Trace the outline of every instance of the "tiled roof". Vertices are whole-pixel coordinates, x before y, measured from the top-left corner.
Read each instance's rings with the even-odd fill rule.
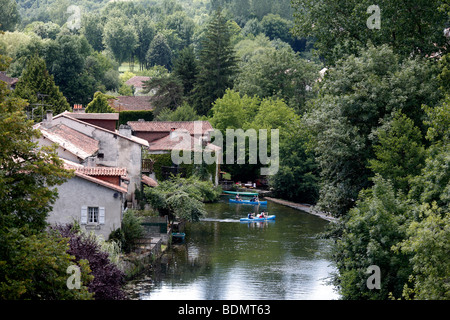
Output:
[[[150,132],[170,132],[173,128],[186,130],[192,135],[194,135],[194,130],[198,128],[199,132],[195,132],[197,134],[203,134],[207,131],[214,130],[209,122],[210,121],[129,121],[128,123],[131,127],[133,131]]]
[[[145,184],[151,187],[155,187],[159,185],[158,184],[155,180],[148,176],[144,175],[142,175],[142,179],[141,181]]]
[[[168,135],[149,144],[148,151],[167,151],[178,150],[193,151],[197,152],[202,150],[201,146],[202,144],[200,139],[194,137],[189,135],[190,139],[183,138],[180,136],[176,137],[172,137]],[[218,151],[222,149],[210,143],[208,143],[205,148],[206,150]]]
[[[141,88],[143,87],[143,83],[142,82],[150,80],[150,77],[144,76],[134,76],[124,83],[130,86],[134,86],[136,88]]]
[[[127,188],[110,183],[93,177],[82,173],[77,171],[75,171],[75,173],[76,176],[84,179],[97,184],[108,188],[122,193],[127,193]]]
[[[66,110],[65,114],[76,119],[85,120],[85,119],[106,120],[119,120],[119,113],[92,113],[72,112],[67,112]]]
[[[112,134],[139,144],[141,145],[148,146],[148,142],[145,140],[134,136],[128,137],[121,134],[117,131],[113,132],[104,128],[88,123],[78,119],[76,119],[70,116],[65,113],[61,113],[53,118],[53,120],[63,117],[71,120],[91,127]]]
[[[151,97],[145,96],[119,96],[115,98],[117,99],[112,99],[108,100],[109,105],[113,108],[118,111],[132,111],[149,110],[153,110],[153,106],[150,103],[149,98]]]
[[[89,174],[82,172],[85,171],[83,170],[88,168],[81,165],[65,159],[60,159],[65,163],[63,164],[65,169],[74,170],[75,176],[97,184],[111,189],[122,193],[127,193],[127,186],[119,186],[96,178],[89,175]],[[121,168],[110,168],[113,169],[123,169]]]
[[[80,168],[77,168],[76,171],[90,176],[126,176],[127,172],[127,168],[111,167],[84,167]]]
[[[59,145],[61,147],[67,150],[81,159],[85,159],[90,156],[96,153],[99,149],[99,142],[96,140],[67,126],[63,124],[58,124],[49,129],[45,128],[41,126],[39,127],[44,137]]]
[[[4,81],[5,82],[9,85],[13,85],[17,83],[19,79],[17,78],[12,78],[7,76],[4,72],[0,72],[0,81]]]

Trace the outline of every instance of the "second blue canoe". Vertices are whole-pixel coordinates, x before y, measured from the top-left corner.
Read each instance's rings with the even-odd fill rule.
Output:
[[[267,201],[259,201],[241,200],[229,199],[229,202],[232,203],[244,204],[255,205],[267,205]]]

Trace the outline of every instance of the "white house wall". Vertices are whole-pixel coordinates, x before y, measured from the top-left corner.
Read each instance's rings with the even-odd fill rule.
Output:
[[[101,207],[105,208],[105,219],[104,224],[99,224],[91,225],[81,224],[81,229],[89,232],[94,231],[96,235],[101,235],[107,240],[110,233],[121,226],[123,207],[122,201],[123,197],[121,193],[78,177],[74,177],[63,184],[57,187],[59,195],[47,220],[51,224],[63,224],[70,223],[74,221],[81,222],[81,211],[83,206],[94,207]]]

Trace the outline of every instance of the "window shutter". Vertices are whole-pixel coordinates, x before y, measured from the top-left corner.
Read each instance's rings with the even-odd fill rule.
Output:
[[[104,207],[100,207],[99,210],[99,223],[101,224],[105,224],[105,209]]]
[[[82,206],[81,211],[81,218],[80,223],[83,224],[87,224],[87,216],[88,210],[87,206]]]

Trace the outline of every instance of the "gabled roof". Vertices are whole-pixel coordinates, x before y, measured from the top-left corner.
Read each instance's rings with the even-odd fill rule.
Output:
[[[61,158],[64,168],[70,170],[74,170],[74,174],[78,177],[101,186],[123,193],[127,193],[127,188],[125,187],[116,185],[96,178],[89,175],[89,171],[84,171],[91,168],[85,167],[80,164],[75,163],[71,161]],[[111,169],[124,169],[122,168],[108,168]],[[92,168],[97,168],[96,166]],[[126,175],[126,168],[125,173]]]
[[[44,138],[48,139],[83,160],[92,155],[96,153],[99,149],[99,142],[96,140],[67,126],[63,124],[58,124],[49,129],[42,126],[38,127],[42,133]]]
[[[208,131],[212,131],[213,129],[209,121],[130,121],[127,123],[133,131],[148,132],[170,132],[175,129],[187,130],[191,135],[198,134],[203,134]],[[201,132],[194,132],[194,128],[200,131]]]
[[[117,131],[113,132],[104,128],[88,123],[70,116],[69,114],[65,113],[61,113],[53,118],[53,120],[63,117],[82,124],[88,126],[95,128],[95,129],[103,131],[128,140],[139,144],[144,146],[148,146],[148,142],[146,140],[133,136],[128,137],[121,134]]]
[[[146,81],[150,80],[150,77],[146,76],[134,76],[124,83],[130,86],[134,86],[136,88],[143,88],[143,82]]]

